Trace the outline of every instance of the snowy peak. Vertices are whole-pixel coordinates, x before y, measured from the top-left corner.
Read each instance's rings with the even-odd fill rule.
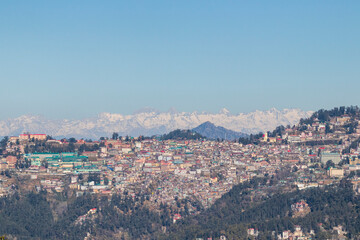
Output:
[[[224,108],[222,108],[219,113],[222,114],[226,115],[230,114],[230,111],[228,109]]]

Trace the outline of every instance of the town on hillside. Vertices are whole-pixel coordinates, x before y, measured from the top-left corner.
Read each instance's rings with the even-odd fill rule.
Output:
[[[19,193],[47,191],[48,194],[64,194],[78,197],[88,193],[102,196],[111,196],[115,194],[125,194],[133,198],[144,197],[154,211],[165,205],[172,207],[172,225],[186,216],[195,215],[212,206],[216,200],[231,190],[233,186],[250,180],[256,177],[266,177],[269,181],[250,194],[255,199],[273,192],[289,192],[311,188],[320,188],[338,183],[345,177],[350,178],[354,194],[360,194],[360,110],[356,107],[341,107],[330,110],[322,110],[315,112],[309,119],[303,119],[295,126],[280,126],[274,130],[233,141],[204,139],[189,139],[185,137],[169,139],[121,136],[115,133],[109,138],[103,137],[97,141],[71,138],[55,139],[45,133],[24,133],[17,136],[4,137],[1,141],[0,170],[0,196],[4,197]],[[315,232],[301,230],[303,226],[296,226],[296,230],[290,230],[274,233],[277,239],[312,239]],[[291,205],[293,216],[304,216],[312,210],[304,200]],[[347,228],[340,225],[326,230],[336,234],[339,239],[346,235]],[[96,215],[96,209],[89,209],[88,213],[76,220],[78,224]],[[256,238],[262,230],[249,227],[247,233],[250,238]],[[186,199],[186,205],[181,201]]]

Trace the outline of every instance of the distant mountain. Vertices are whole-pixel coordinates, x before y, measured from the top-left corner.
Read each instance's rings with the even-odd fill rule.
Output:
[[[292,125],[297,124],[300,119],[310,117],[313,112],[310,111],[306,112],[299,109],[290,109],[278,110],[273,108],[267,111],[258,111],[247,113],[231,114],[227,109],[223,109],[218,113],[194,112],[178,112],[173,109],[167,112],[161,112],[151,109],[144,111],[137,112],[131,115],[123,115],[115,113],[101,113],[97,117],[79,120],[51,120],[44,117],[27,115],[12,119],[0,121],[0,136],[11,136],[20,134],[24,132],[39,133],[45,133],[57,138],[64,137],[76,137],[97,139],[102,136],[111,136],[114,131],[123,136],[127,135],[136,136],[142,135],[149,136],[167,133],[176,129],[192,129],[207,121],[233,131],[245,133],[256,133],[263,131],[273,130],[277,125]]]
[[[210,139],[220,139],[233,140],[237,139],[241,137],[247,137],[248,135],[246,134],[230,130],[220,126],[216,126],[212,123],[208,121],[204,123],[195,128],[192,129],[192,131],[198,133],[203,136]]]

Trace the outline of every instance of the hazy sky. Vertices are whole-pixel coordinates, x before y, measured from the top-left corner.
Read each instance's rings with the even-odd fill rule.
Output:
[[[80,118],[93,116],[101,112],[112,112],[128,114],[147,106],[164,111],[174,106],[179,111],[205,111],[216,112],[224,106],[234,113],[275,108],[300,108],[306,110],[314,110],[344,105],[360,105],[360,1],[210,1],[193,0],[189,1],[89,1],[0,1],[0,72],[1,86],[0,91],[1,109],[0,120],[27,114],[40,114],[50,118]]]

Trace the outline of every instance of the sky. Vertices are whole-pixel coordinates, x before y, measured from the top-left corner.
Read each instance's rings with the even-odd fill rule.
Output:
[[[27,114],[44,116],[56,119],[66,118],[73,119],[91,117],[103,112],[130,114],[141,108],[150,107],[165,111],[171,108],[186,112],[199,111],[217,112],[224,107],[235,113],[274,108],[299,108],[305,110],[313,110],[360,104],[360,1],[229,1],[225,0],[219,1],[174,1],[94,1],[90,0],[66,1],[18,1],[0,1],[0,96],[1,106],[0,119],[7,119]]]

